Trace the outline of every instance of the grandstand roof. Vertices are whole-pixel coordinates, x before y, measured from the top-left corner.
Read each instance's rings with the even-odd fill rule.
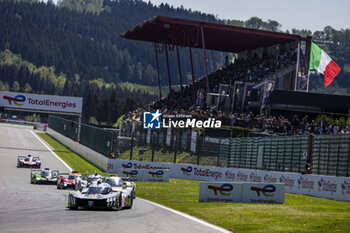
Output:
[[[238,52],[255,49],[261,47],[268,47],[277,44],[282,44],[294,41],[306,40],[307,39],[297,35],[252,29],[213,23],[183,19],[160,16],[156,16],[153,18],[145,21],[122,33],[121,37],[128,39],[161,43],[184,46],[190,46],[194,48],[202,48],[201,31],[202,26],[204,31],[205,45],[206,49],[229,52]]]

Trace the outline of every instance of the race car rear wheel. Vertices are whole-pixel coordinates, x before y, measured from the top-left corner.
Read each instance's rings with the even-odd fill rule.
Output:
[[[130,205],[124,208],[128,209],[132,209],[133,203],[133,198],[130,196],[129,200],[130,198]]]
[[[118,199],[118,210],[121,210],[122,208],[122,195],[120,195]]]

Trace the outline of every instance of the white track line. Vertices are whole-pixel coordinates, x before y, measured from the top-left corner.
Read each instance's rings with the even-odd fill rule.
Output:
[[[164,209],[173,213],[181,216],[188,219],[216,230],[223,233],[232,233],[232,232],[225,229],[209,223],[200,219],[197,218],[184,213],[167,207],[156,203],[148,200],[137,197],[139,199],[145,202],[158,207]]]
[[[38,135],[31,130],[28,130],[46,147],[59,161],[60,161],[67,167],[70,172],[71,172],[74,170],[64,161],[54,152],[52,150],[47,144],[47,143],[42,140]]]
[[[148,200],[144,199],[138,197],[138,199],[150,204],[166,210],[173,213],[203,225],[223,233],[230,233],[232,232],[225,229],[209,223],[200,219],[197,218],[184,213],[167,207]],[[73,169],[69,167],[69,165],[64,162],[60,157],[55,154],[47,144],[46,142],[45,142],[31,130],[28,130],[51,152],[58,160],[60,160],[71,172],[72,170]]]

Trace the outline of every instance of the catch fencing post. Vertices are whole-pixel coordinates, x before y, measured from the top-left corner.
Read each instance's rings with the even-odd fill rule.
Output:
[[[310,166],[312,163],[312,156],[311,152],[312,153],[313,136],[312,132],[310,135],[309,133],[308,142],[308,146],[307,157],[307,161],[305,161],[310,163]],[[310,173],[312,173],[312,166],[311,165],[310,167]]]
[[[77,138],[77,142],[80,143],[80,139],[81,127],[81,113],[79,116],[78,123],[78,127]]]
[[[179,130],[177,134],[176,133],[174,138],[175,142],[174,144],[175,144],[174,160],[174,163],[176,163],[177,157],[177,148],[178,142]]]
[[[152,139],[153,137],[152,144],[152,151],[151,162],[155,161],[154,160],[154,157],[155,145],[156,136],[155,138],[156,135],[156,132],[153,132],[153,136]]]
[[[131,133],[131,145],[130,152],[130,156],[129,160],[132,160],[133,148],[133,133]]]
[[[348,150],[347,161],[346,172],[346,176],[349,176],[349,168],[350,162],[349,164],[350,160],[350,138],[349,136]]]
[[[219,167],[220,159],[221,149],[220,151],[221,147],[220,144],[221,146],[221,138],[219,138],[219,142],[218,147],[219,145],[219,151],[218,149],[219,152],[217,156],[217,167]]]

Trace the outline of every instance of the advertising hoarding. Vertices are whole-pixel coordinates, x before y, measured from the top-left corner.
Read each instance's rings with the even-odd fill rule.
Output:
[[[143,181],[146,182],[169,182],[169,175],[170,177],[169,169],[151,169],[149,170],[144,170],[143,177]]]
[[[8,108],[21,109],[35,110],[55,112],[65,112],[70,113],[81,114],[82,110],[83,102],[83,98],[79,97],[58,96],[52,95],[31,94],[27,93],[11,92],[0,92],[0,107]]]
[[[232,202],[234,203],[241,202],[242,196],[242,184],[238,183],[213,182],[201,182],[199,185],[199,202]]]
[[[133,161],[110,159],[108,165],[108,172],[117,172],[118,169],[132,169],[137,170],[142,169],[146,170],[159,169],[170,169],[169,174],[170,178],[175,178],[197,180],[212,182],[249,182],[266,184],[271,183],[284,183],[285,192],[290,193],[301,194],[332,199],[343,201],[350,201],[350,177],[336,177],[317,175],[304,175],[296,173],[279,172],[236,168],[225,168],[185,164],[179,164],[156,162]]]
[[[121,177],[129,177],[129,180],[132,181],[143,181],[143,170],[127,169],[122,169],[118,170],[118,176]]]
[[[284,187],[286,185],[279,183],[280,184],[270,183],[243,183],[242,186],[242,202],[247,203],[268,203],[272,204],[277,203],[284,203],[285,192]]]

